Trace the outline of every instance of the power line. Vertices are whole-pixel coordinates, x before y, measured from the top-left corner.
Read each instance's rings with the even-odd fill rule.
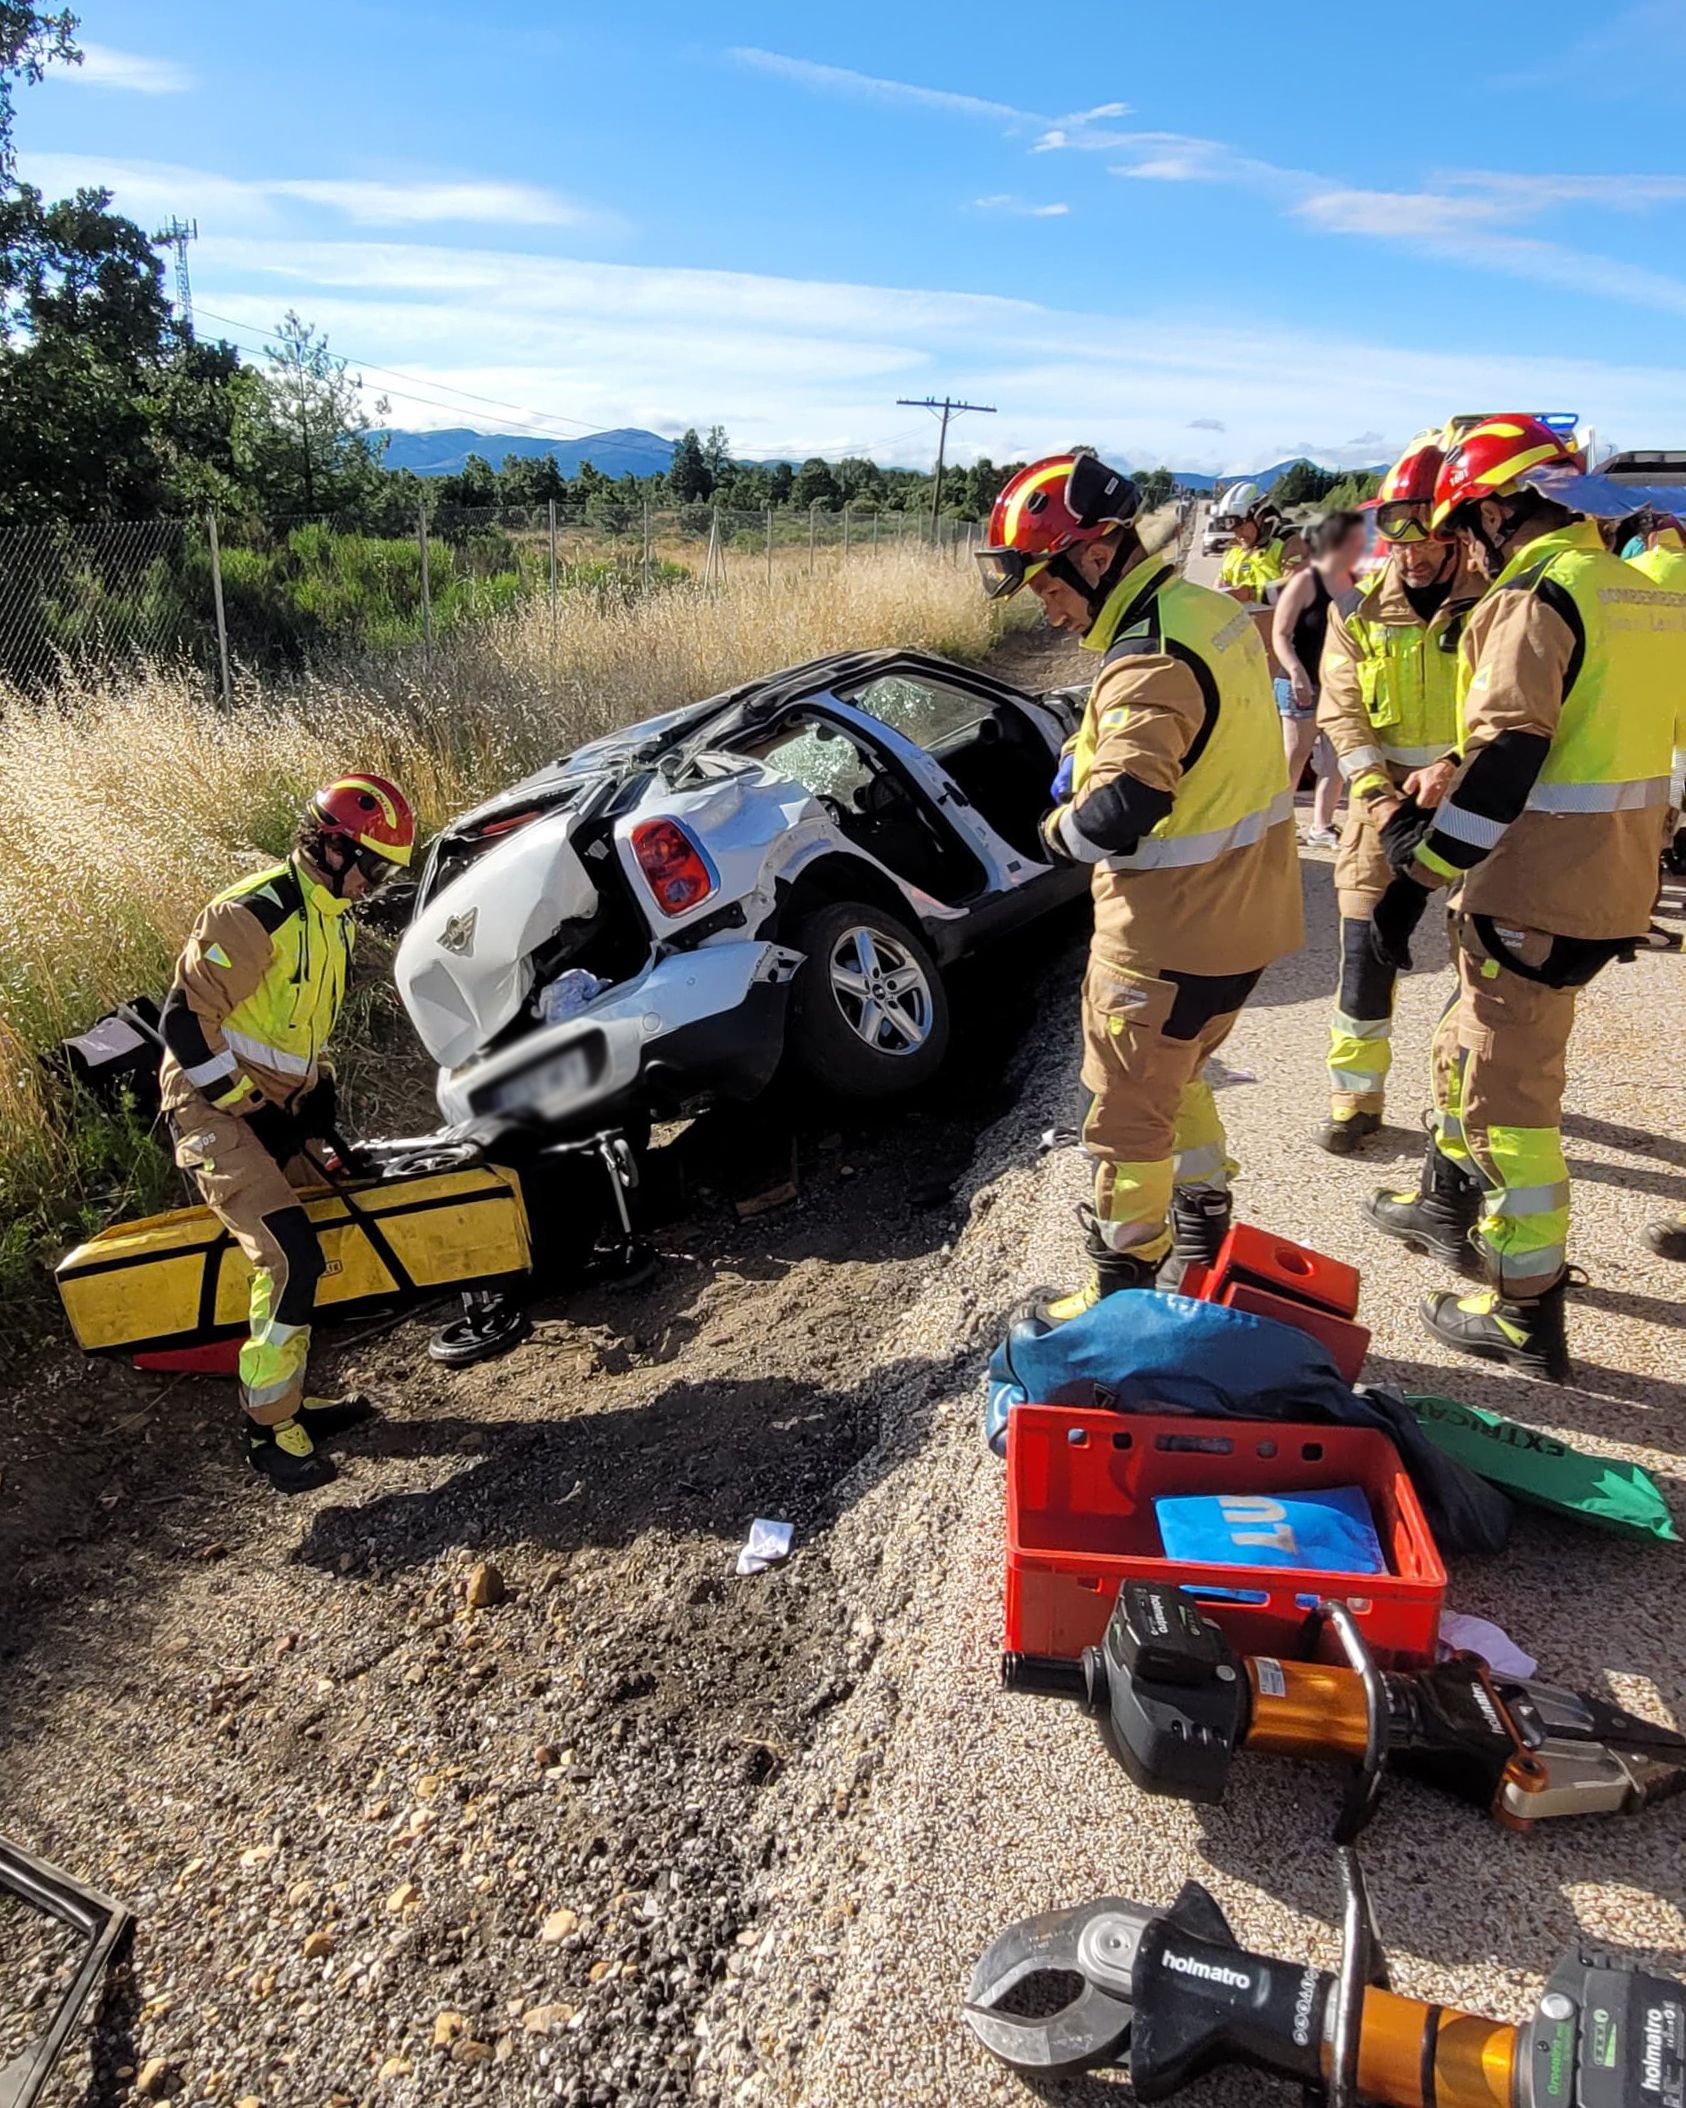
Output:
[[[968,412],[996,414],[995,406],[977,405],[945,397],[939,402],[934,398],[916,399],[897,399],[898,406],[919,407],[941,415],[939,446],[936,464],[931,518],[933,540],[937,532],[944,474],[947,430],[952,417]]]
[[[418,406],[464,415],[459,404],[414,391],[430,386],[467,400],[514,413],[519,422],[512,425],[513,435],[554,441],[562,438],[599,436],[603,428],[476,393],[442,381],[426,381],[347,352],[340,355],[357,368],[411,384],[409,388],[385,388],[382,393]],[[268,355],[271,347],[257,332],[255,326],[199,305],[198,314],[227,327],[239,347]],[[894,446],[914,436],[920,428],[909,428],[878,440],[853,440],[841,443],[831,451],[841,456],[862,450]],[[573,427],[568,433],[545,431],[539,421]],[[950,405],[956,415],[963,409],[988,407],[957,404]],[[658,448],[647,445],[636,450],[654,455]],[[937,408],[935,403],[918,403],[910,406]],[[664,453],[662,468],[668,465],[668,456]]]

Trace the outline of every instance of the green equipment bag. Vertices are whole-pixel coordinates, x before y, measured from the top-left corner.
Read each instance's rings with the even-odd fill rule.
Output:
[[[1582,1453],[1535,1429],[1479,1408],[1437,1395],[1406,1395],[1404,1401],[1431,1442],[1465,1467],[1520,1500],[1621,1534],[1670,1542],[1681,1541],[1659,1487],[1643,1467],[1621,1460]]]

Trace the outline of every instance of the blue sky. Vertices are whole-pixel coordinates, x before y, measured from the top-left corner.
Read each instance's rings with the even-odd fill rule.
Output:
[[[475,11],[370,0],[293,0],[285,11],[201,0],[80,0],[89,64],[19,95],[21,172],[53,191],[99,181],[149,227],[174,212],[200,221],[191,265],[202,327],[254,345],[289,304],[320,325],[390,398],[393,423],[546,432],[724,423],[742,454],[866,452],[911,463],[929,457],[931,422],[895,399],[949,391],[999,408],[955,426],[957,449],[1008,459],[1084,439],[1131,460],[1226,471],[1306,450],[1327,461],[1373,461],[1450,412],[1501,406],[1575,411],[1620,444],[1686,445],[1686,0],[1617,5],[1264,11],[1225,4],[1031,9],[976,0],[963,7],[624,4],[614,9],[496,0]]]

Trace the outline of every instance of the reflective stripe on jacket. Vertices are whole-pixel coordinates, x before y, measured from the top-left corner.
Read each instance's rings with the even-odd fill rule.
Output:
[[[1147,787],[1170,807],[1131,847],[1098,857],[1093,876],[1097,946],[1115,959],[1199,974],[1250,972],[1297,946],[1302,936],[1299,881],[1281,732],[1263,649],[1251,613],[1220,594],[1182,579],[1168,563],[1150,558],[1131,571],[1113,592],[1083,643],[1105,655],[1072,750],[1071,813],[1080,813],[1085,796],[1126,779]]]
[[[1616,939],[1644,933],[1655,894],[1678,717],[1686,690],[1686,591],[1668,591],[1604,548],[1595,524],[1577,519],[1529,543],[1511,560],[1466,625],[1463,652],[1470,673],[1462,703],[1465,768],[1508,731],[1550,741],[1521,813],[1507,825],[1460,801],[1461,774],[1436,817],[1436,833],[1492,851],[1463,878],[1463,909],[1562,936]]]
[[[1444,602],[1426,622],[1415,612],[1406,593],[1396,559],[1392,558],[1374,578],[1340,596],[1331,614],[1320,673],[1319,724],[1334,744],[1343,775],[1360,796],[1387,791],[1410,772],[1456,752],[1458,741],[1459,642],[1469,611],[1481,594],[1480,580],[1462,566],[1452,580]]]
[[[170,1050],[162,1070],[166,1104],[174,1109],[195,1089],[216,1102],[230,1102],[254,1083],[265,1096],[283,1101],[310,1087],[343,1002],[354,934],[346,903],[295,860],[248,876],[218,894],[200,916],[182,952],[164,1015],[164,1034]]]

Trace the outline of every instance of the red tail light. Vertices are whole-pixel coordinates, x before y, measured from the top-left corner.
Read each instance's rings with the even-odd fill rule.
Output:
[[[686,914],[716,890],[716,876],[697,844],[678,823],[668,818],[641,823],[632,830],[631,839],[635,857],[651,888],[659,908],[670,917]]]

